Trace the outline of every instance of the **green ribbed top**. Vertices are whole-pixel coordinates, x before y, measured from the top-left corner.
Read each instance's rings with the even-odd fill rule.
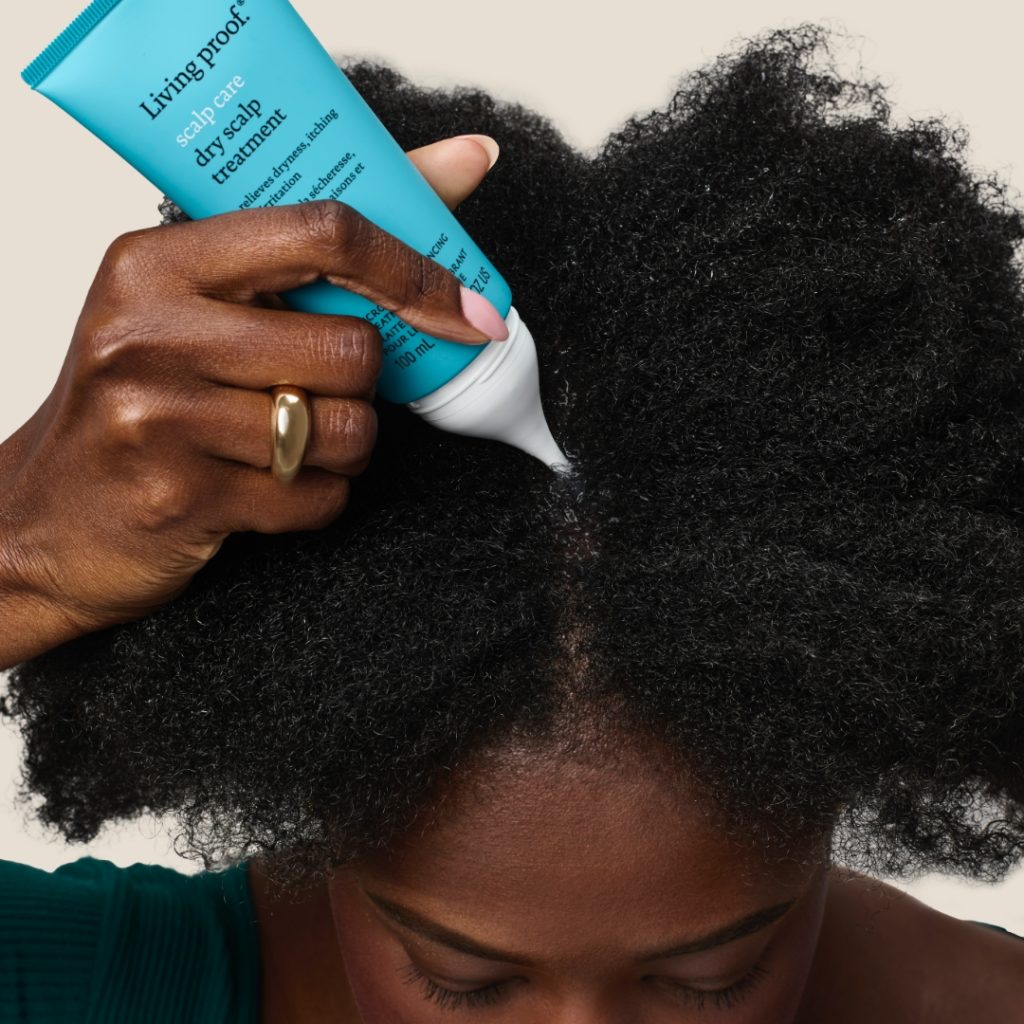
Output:
[[[0,859],[0,1024],[258,1024],[260,1011],[259,936],[244,864],[221,871],[187,875],[161,866],[138,864],[121,869],[109,861],[85,857],[49,872]]]
[[[121,869],[109,861],[85,857],[49,872],[0,859],[0,1024],[258,1024],[260,1015],[259,921],[253,909],[245,864],[222,871],[187,875],[159,866],[138,864]],[[1001,927],[982,922],[973,922],[1021,938]]]

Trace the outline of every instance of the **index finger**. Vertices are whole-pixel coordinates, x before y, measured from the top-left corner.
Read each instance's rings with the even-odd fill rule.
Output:
[[[193,291],[212,297],[247,302],[264,292],[277,293],[323,280],[357,293],[391,311],[413,327],[436,337],[475,344],[509,336],[502,316],[482,295],[465,288],[453,274],[373,223],[349,205],[331,199],[307,203],[237,211],[149,230],[159,232],[159,265]]]

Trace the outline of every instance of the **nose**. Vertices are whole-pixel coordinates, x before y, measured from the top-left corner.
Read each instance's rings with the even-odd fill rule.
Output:
[[[620,1004],[614,1005],[607,999],[592,993],[577,993],[564,996],[545,1014],[543,1024],[642,1024],[636,1011],[631,1012]]]

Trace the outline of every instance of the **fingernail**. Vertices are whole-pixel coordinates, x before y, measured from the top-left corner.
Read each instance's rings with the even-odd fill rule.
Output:
[[[494,139],[489,136],[481,134],[467,134],[454,137],[471,139],[487,151],[490,161],[488,167],[488,171],[492,168],[497,160],[500,153],[500,149],[498,144]]]
[[[492,303],[479,293],[460,285],[461,308],[465,319],[477,329],[493,340],[506,340],[509,336],[509,331],[504,319]]]

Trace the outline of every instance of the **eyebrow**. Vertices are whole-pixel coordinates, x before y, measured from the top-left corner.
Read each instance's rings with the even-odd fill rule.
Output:
[[[366,896],[392,921],[426,939],[446,946],[461,953],[484,959],[506,962],[524,966],[536,966],[536,961],[523,956],[494,948],[429,919],[419,913],[379,895],[363,890]],[[717,947],[757,932],[777,920],[796,902],[792,899],[756,911],[702,936],[645,954],[638,961],[643,962],[686,955]]]

